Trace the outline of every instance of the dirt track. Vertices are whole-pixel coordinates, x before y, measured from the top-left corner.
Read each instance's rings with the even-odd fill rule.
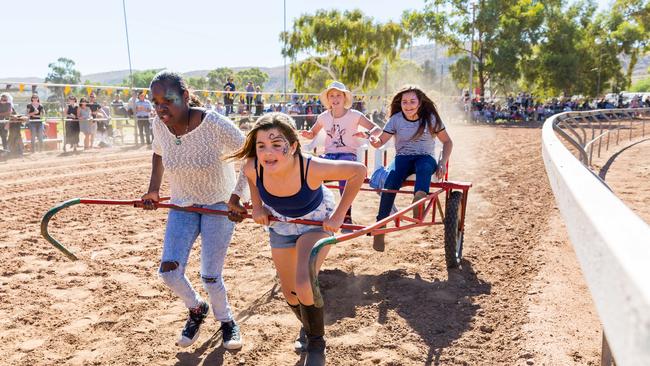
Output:
[[[329,365],[598,365],[601,330],[553,199],[541,158],[540,129],[452,126],[448,129],[455,143],[450,179],[474,182],[470,192],[462,269],[448,272],[444,264],[441,227],[411,230],[387,236],[387,252],[374,253],[369,237],[339,244],[332,250],[320,276],[325,299]],[[75,197],[138,198],[147,186],[151,151],[119,148],[65,157],[45,154],[1,164],[0,185],[2,191],[0,233],[0,344],[1,364],[17,365],[84,364],[195,364],[296,365],[300,357],[290,350],[299,325],[287,310],[276,283],[266,235],[260,227],[250,222],[238,225],[226,262],[225,278],[231,302],[241,325],[246,346],[234,354],[223,350],[215,321],[210,317],[196,346],[184,351],[173,344],[185,320],[185,309],[156,276],[166,212],[147,213],[129,207],[79,206],[61,212],[51,224],[51,232],[82,259],[71,263],[38,235],[41,215],[55,203]],[[355,201],[355,219],[368,224],[376,214],[377,195],[365,192]],[[187,274],[198,288],[198,251],[193,251]]]

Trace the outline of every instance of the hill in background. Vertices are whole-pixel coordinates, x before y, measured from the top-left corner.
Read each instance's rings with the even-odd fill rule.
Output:
[[[444,74],[447,74],[449,66],[457,59],[457,56],[452,57],[446,56],[443,46],[436,50],[435,44],[425,44],[404,50],[401,54],[402,59],[412,60],[418,64],[423,64],[427,59],[432,61],[437,58],[439,61],[436,72],[440,72],[440,64],[443,68]],[[104,85],[118,85],[129,76],[129,70],[119,70],[83,75],[81,78],[82,82],[89,80]],[[278,91],[283,89],[283,66],[275,67],[259,67],[260,70],[267,73],[271,79],[264,85],[264,90],[269,91]],[[650,66],[650,54],[640,57],[635,67],[632,78],[632,82],[650,76],[648,69]],[[6,81],[43,82],[43,78],[31,77],[9,77],[0,79]],[[210,70],[192,70],[182,74],[187,77],[195,77],[200,76],[205,77]],[[247,67],[231,67],[235,72],[256,66],[251,66]],[[287,88],[290,91],[294,86],[291,80],[289,78]],[[629,61],[624,58],[622,64],[625,69]]]

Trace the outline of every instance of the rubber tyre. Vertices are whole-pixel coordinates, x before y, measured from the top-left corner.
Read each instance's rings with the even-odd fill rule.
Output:
[[[459,265],[462,257],[463,239],[463,231],[459,231],[461,215],[461,206],[463,195],[463,193],[459,191],[453,191],[450,195],[449,199],[446,203],[444,225],[445,247],[445,257],[447,268],[457,268]]]

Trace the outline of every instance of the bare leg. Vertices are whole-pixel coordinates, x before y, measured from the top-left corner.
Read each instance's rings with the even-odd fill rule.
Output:
[[[297,255],[296,270],[296,291],[300,302],[304,305],[313,305],[314,303],[312,289],[309,274],[309,259],[310,253],[316,242],[321,239],[328,237],[328,234],[321,232],[309,232],[301,235],[296,244]],[[316,271],[318,272],[328,253],[330,248],[328,245],[319,252],[316,263]]]

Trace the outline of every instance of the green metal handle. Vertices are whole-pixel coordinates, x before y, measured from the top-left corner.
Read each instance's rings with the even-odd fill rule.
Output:
[[[310,253],[309,264],[309,272],[314,302],[314,305],[319,308],[321,308],[325,305],[320,291],[318,279],[318,270],[316,269],[316,265],[317,257],[319,253],[325,246],[330,245],[336,244],[338,241],[337,237],[331,237],[321,238],[312,249]]]
[[[65,208],[81,203],[81,198],[76,198],[64,202],[50,209],[43,217],[41,224],[41,235],[50,243],[55,247],[65,254],[70,260],[78,260],[77,256],[50,235],[48,231],[48,224],[50,220],[56,213]]]

